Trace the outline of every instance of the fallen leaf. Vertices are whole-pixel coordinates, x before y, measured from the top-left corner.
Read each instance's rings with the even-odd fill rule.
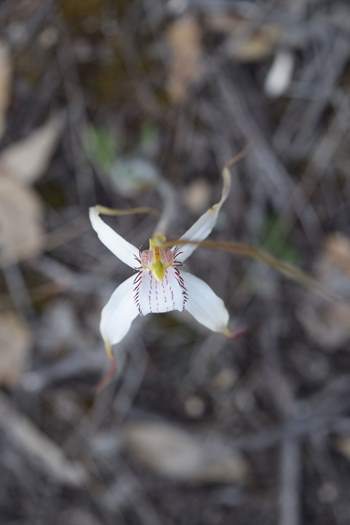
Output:
[[[43,246],[44,240],[44,233],[42,223],[42,207],[40,201],[34,192],[16,180],[10,178],[5,174],[0,171],[0,265],[12,263],[24,258],[33,257],[37,256],[40,252]]]
[[[184,431],[180,428],[164,422],[144,422],[128,423],[123,431],[126,448],[133,457],[158,474],[175,480],[202,483],[243,483],[247,480],[248,467],[243,457],[225,444],[220,438],[212,436],[208,437]]]
[[[322,252],[315,264],[315,272],[316,276],[320,282],[328,290],[338,296],[342,297],[342,299],[334,302],[323,301],[318,298],[309,296],[305,299],[304,303],[300,311],[299,318],[305,329],[314,340],[323,347],[329,349],[335,349],[350,339],[350,239],[342,234],[333,234],[328,237],[326,241]]]
[[[25,369],[28,351],[31,344],[31,334],[26,324],[15,315],[11,313],[0,313],[0,385],[12,386],[17,383]]]
[[[195,181],[187,186],[186,190],[184,190],[184,200],[190,210],[195,214],[203,211],[208,205],[211,193],[210,187],[206,181],[200,179],[200,180]]]
[[[210,30],[212,30],[216,32],[227,33],[229,34],[237,28],[239,24],[241,24],[243,19],[241,17],[234,15],[223,14],[219,12],[208,15],[207,22],[208,26]]]
[[[74,486],[78,486],[86,483],[87,477],[86,471],[79,463],[71,461],[66,457],[58,446],[37,428],[33,424],[29,419],[15,411],[4,396],[0,396],[0,421],[1,431],[5,432],[10,438],[13,444],[27,455],[35,460],[44,472],[57,481],[66,484]]]
[[[235,59],[244,62],[257,62],[269,56],[275,48],[280,38],[281,31],[277,26],[269,25],[265,25],[256,30],[252,31],[247,27],[241,27],[239,31],[235,32],[231,37],[230,48]]]
[[[227,44],[227,48],[236,60],[243,62],[257,62],[271,55],[276,48],[281,39],[282,33],[282,29],[278,25],[269,23],[261,24],[256,27],[250,20],[235,16],[223,16],[219,14],[208,17],[208,27],[214,31],[224,33],[228,39]]]
[[[338,233],[328,237],[325,244],[324,263],[322,260],[321,262],[332,268],[335,268],[343,272],[350,278],[350,239],[343,235]],[[349,284],[349,289],[350,291],[350,281]],[[322,270],[322,274],[325,269]]]
[[[10,95],[11,74],[11,70],[12,70],[9,52],[7,47],[4,43],[0,41],[0,137],[2,136],[5,128],[6,118],[6,111],[9,103]]]
[[[29,136],[5,149],[0,156],[0,167],[11,176],[26,184],[30,184],[34,182],[43,174],[47,167],[63,128],[63,114],[61,113],[51,118],[42,126],[32,132]]]
[[[167,88],[170,96],[174,102],[178,103],[184,101],[187,95],[190,85],[200,77],[202,68],[201,63],[202,50],[201,45],[201,33],[199,25],[196,19],[189,14],[178,19],[172,23],[167,32],[166,37],[167,43],[171,53],[169,76],[167,84]]]

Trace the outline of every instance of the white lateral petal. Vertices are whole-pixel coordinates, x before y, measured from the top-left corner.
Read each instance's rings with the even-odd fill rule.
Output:
[[[155,279],[151,272],[147,270],[140,272],[135,280],[135,298],[141,314],[146,315],[149,313],[162,313],[175,310],[184,310],[186,299],[186,291],[183,283],[182,272],[176,268],[168,268],[162,281],[160,282]]]
[[[91,207],[89,210],[89,217],[93,228],[96,232],[101,242],[118,258],[127,265],[133,268],[138,267],[137,259],[139,256],[139,250],[121,236],[103,221],[99,215],[97,207]]]
[[[217,221],[218,215],[222,206],[226,200],[230,191],[231,181],[231,177],[227,168],[224,168],[223,173],[223,187],[220,201],[215,204],[201,216],[181,238],[181,240],[200,241],[206,239],[213,229]],[[180,262],[184,262],[193,252],[197,246],[189,244],[179,246],[179,253],[176,259]]]
[[[229,314],[224,303],[204,281],[193,275],[187,272],[182,272],[186,288],[188,295],[188,299],[186,303],[185,308],[198,322],[204,325],[211,330],[225,333],[229,319]]]
[[[103,309],[101,315],[100,329],[103,339],[111,345],[115,344],[121,341],[127,333],[133,320],[138,316],[139,312],[134,297],[134,286],[135,274],[134,274],[118,286]]]

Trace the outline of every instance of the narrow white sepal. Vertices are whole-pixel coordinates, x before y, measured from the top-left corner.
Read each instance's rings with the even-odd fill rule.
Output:
[[[115,290],[107,303],[104,307],[101,314],[100,330],[103,339],[111,345],[119,343],[128,332],[132,322],[138,315],[139,313],[134,297],[134,285],[135,275],[133,275],[120,284]]]
[[[93,228],[96,232],[101,242],[119,259],[127,265],[133,268],[137,267],[137,261],[136,259],[139,255],[139,250],[121,236],[102,220],[99,214],[97,205],[94,207],[90,207],[89,212],[89,217]]]
[[[216,295],[214,291],[202,280],[195,276],[187,272],[182,272],[183,277],[188,296],[185,308],[197,321],[213,331],[225,333],[227,332],[227,326],[229,319],[229,314],[222,299]]]
[[[231,181],[231,176],[228,169],[224,167],[223,174],[223,188],[222,190],[221,199],[202,215],[181,238],[181,240],[196,241],[201,241],[207,238],[213,229],[217,221],[218,215],[222,206],[226,200],[230,191]],[[177,256],[177,261],[184,262],[193,252],[198,247],[195,245],[188,244],[179,246],[179,253]]]

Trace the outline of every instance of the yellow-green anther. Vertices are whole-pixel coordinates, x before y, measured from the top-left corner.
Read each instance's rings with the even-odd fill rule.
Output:
[[[149,247],[152,252],[152,259],[151,270],[153,275],[158,281],[162,281],[164,277],[166,272],[166,268],[162,261],[161,256],[161,246],[165,239],[165,236],[161,234],[158,234],[149,240]]]
[[[161,247],[164,242],[166,241],[166,237],[162,234],[155,234],[149,241],[149,249],[153,249],[156,247]]]
[[[158,281],[162,281],[165,275],[166,270],[163,264],[163,263],[159,260],[151,264],[151,270],[153,275]]]

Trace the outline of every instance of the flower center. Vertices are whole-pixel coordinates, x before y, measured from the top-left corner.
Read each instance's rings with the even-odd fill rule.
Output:
[[[141,264],[143,269],[149,270],[157,281],[161,282],[164,278],[166,274],[166,270],[170,267],[172,267],[174,262],[174,254],[172,250],[167,248],[162,248],[162,242],[164,242],[165,238],[163,235],[157,235],[149,240],[149,250],[144,250],[141,254]]]

